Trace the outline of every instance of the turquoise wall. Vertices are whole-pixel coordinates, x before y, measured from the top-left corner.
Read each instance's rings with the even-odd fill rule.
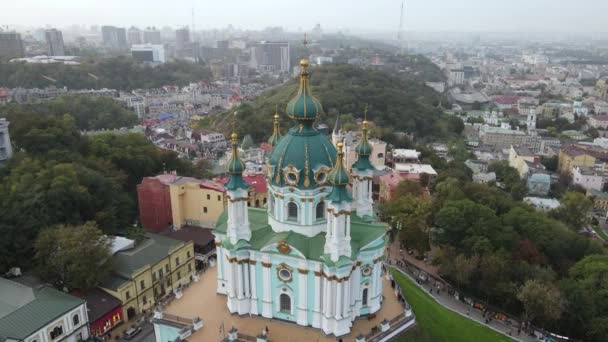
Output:
[[[173,342],[179,335],[179,329],[174,327],[162,324],[155,324],[158,326],[161,340],[156,342]]]

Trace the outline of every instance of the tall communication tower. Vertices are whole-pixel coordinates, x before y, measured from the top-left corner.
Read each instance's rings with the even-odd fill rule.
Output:
[[[192,7],[192,11],[191,15],[192,15],[191,21],[192,37],[192,41],[195,42],[197,41],[195,37],[196,37],[195,24],[195,11],[194,7]]]
[[[403,27],[404,21],[404,14],[405,0],[401,2],[401,6],[399,26],[399,27],[397,35],[397,39],[399,44],[400,51],[400,55],[405,53],[405,43]]]

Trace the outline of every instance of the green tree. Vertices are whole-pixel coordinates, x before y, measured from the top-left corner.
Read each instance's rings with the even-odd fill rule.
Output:
[[[536,280],[528,280],[521,288],[517,294],[517,298],[522,304],[524,308],[524,321],[535,321],[545,324],[559,319],[563,311],[563,302],[560,290],[555,285],[542,283]]]
[[[590,218],[589,213],[593,206],[591,199],[579,192],[567,192],[562,199],[560,206],[551,213],[557,219],[569,226],[573,230],[578,231],[588,225]]]
[[[558,157],[556,154],[555,156],[549,157],[543,157],[542,159],[542,163],[548,171],[555,172],[557,171],[558,165]]]
[[[106,278],[111,270],[111,257],[110,248],[111,242],[97,227],[94,223],[90,222],[80,226],[67,226],[63,225],[43,230],[38,237],[35,244],[36,252],[35,256],[38,272],[42,278],[59,286],[86,291],[94,288],[99,285],[102,280]]]
[[[400,241],[402,245],[409,249],[414,249],[421,255],[430,250],[430,229],[429,220],[431,212],[431,201],[417,194],[404,192],[389,202],[382,204],[380,208],[381,214],[384,217],[390,222],[392,227],[398,231]],[[402,182],[406,185],[410,183]]]

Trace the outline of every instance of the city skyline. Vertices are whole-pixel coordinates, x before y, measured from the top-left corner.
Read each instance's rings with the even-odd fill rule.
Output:
[[[0,22],[10,27],[49,26],[62,28],[72,25],[113,25],[125,27],[133,25],[142,27],[151,26],[167,26],[178,27],[192,24],[192,8],[195,12],[195,24],[197,29],[207,29],[228,26],[243,29],[260,29],[270,26],[281,26],[292,31],[308,30],[319,22],[327,31],[346,30],[360,32],[397,32],[399,24],[401,0],[382,0],[354,4],[345,0],[327,2],[316,0],[309,1],[305,6],[291,2],[272,0],[248,2],[242,0],[206,3],[190,0],[175,0],[170,7],[158,0],[131,0],[127,2],[115,0],[79,2],[72,0],[58,0],[51,3],[43,0],[30,0],[6,4],[0,16]],[[516,0],[507,3],[491,2],[479,0],[464,0],[456,2],[445,0],[405,1],[404,31],[469,31],[554,32],[558,31],[579,32],[608,32],[608,27],[602,15],[608,10],[608,3],[598,0],[585,0],[577,3],[562,1],[538,0],[534,1]]]

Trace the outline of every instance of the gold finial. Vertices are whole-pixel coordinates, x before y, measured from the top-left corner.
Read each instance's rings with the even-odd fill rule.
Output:
[[[363,124],[364,128],[367,128],[368,123],[367,118],[368,109],[368,105],[366,103],[364,110],[364,119]]]
[[[279,116],[278,109],[278,105],[279,104],[275,105],[275,114],[274,116],[275,122],[279,122],[278,121],[280,117]]]
[[[303,43],[304,47],[306,48],[308,44],[307,35],[306,31],[304,34],[304,38]]]
[[[344,145],[342,141],[340,141],[340,143],[339,141],[337,145],[338,153],[339,155],[343,154],[343,149]]]

